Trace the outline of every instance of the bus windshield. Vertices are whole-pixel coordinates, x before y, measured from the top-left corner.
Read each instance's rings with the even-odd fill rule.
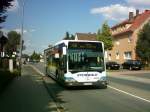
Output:
[[[71,42],[70,44],[69,42],[68,51],[68,59],[69,71],[103,71],[104,69],[104,60],[102,44],[101,43],[83,42]]]

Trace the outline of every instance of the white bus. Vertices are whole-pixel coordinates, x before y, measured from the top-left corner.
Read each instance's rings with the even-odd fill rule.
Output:
[[[45,66],[46,74],[50,76],[56,80],[62,83],[66,86],[90,86],[88,85],[98,86],[106,88],[107,87],[106,72],[105,62],[104,55],[104,46],[102,42],[96,41],[73,40],[72,40],[63,40],[57,43],[52,47],[44,50],[45,62]]]

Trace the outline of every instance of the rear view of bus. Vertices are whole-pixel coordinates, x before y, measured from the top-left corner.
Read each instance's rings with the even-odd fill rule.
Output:
[[[64,75],[64,81],[67,86],[100,86],[106,88],[107,86],[106,73],[104,57],[104,44],[98,41],[68,41],[67,51],[66,56],[67,54],[67,71]]]

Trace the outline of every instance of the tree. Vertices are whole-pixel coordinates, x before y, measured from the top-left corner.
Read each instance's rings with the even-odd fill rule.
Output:
[[[64,39],[65,40],[74,40],[75,38],[76,37],[72,34],[69,34],[69,32],[66,32]]]
[[[39,54],[34,51],[30,57],[31,60],[34,60],[39,61],[40,59],[40,54]]]
[[[0,31],[0,50],[2,50],[3,51],[5,46],[8,41],[7,37],[4,36],[2,31]]]
[[[102,30],[98,29],[97,36],[97,40],[104,42],[104,46],[105,50],[111,50],[113,46],[111,35],[110,28],[107,23],[108,22],[104,22],[101,29]]]
[[[20,45],[20,41],[21,35],[15,31],[10,31],[8,34],[8,41],[6,45],[6,52],[7,52],[9,56],[11,56],[13,52],[18,52],[18,51]]]
[[[65,40],[69,40],[70,39],[70,35],[69,32],[66,32],[64,39]]]
[[[138,37],[137,43],[136,46],[136,52],[137,56],[147,64],[150,64],[150,23],[148,23],[144,25],[143,29],[139,32]]]
[[[12,6],[11,2],[14,0],[0,0],[0,23],[5,22],[6,16],[7,18],[6,14],[4,14],[10,6]],[[0,26],[0,28],[1,28],[1,27]]]
[[[73,40],[75,39],[75,37],[72,33],[70,39]]]

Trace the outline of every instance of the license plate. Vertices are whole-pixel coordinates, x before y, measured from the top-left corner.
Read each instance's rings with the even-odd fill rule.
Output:
[[[84,85],[92,85],[92,83],[84,83]]]

